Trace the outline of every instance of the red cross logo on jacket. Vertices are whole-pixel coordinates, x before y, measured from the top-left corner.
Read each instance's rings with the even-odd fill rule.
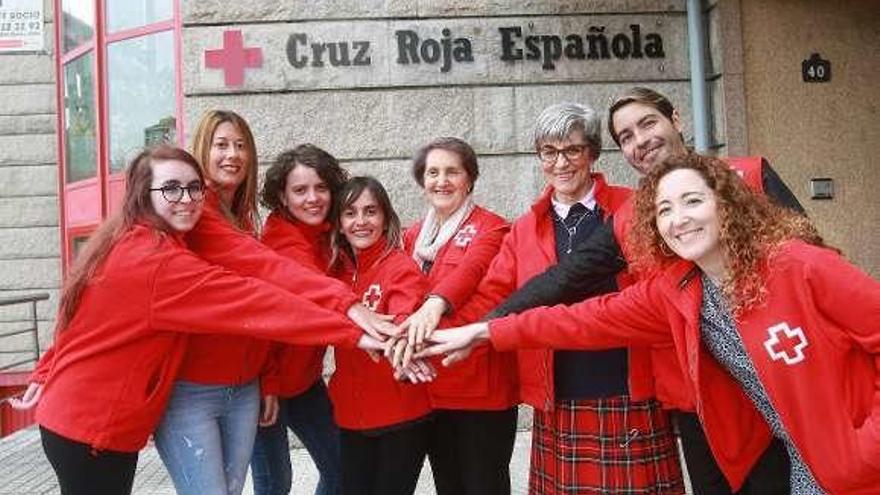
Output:
[[[458,231],[454,238],[454,245],[458,247],[465,247],[471,242],[472,242],[477,233],[477,229],[471,224],[468,224]]]
[[[382,297],[382,291],[379,284],[371,284],[368,288],[364,293],[362,299],[363,304],[369,309],[375,312]]]
[[[808,346],[808,342],[802,329],[798,327],[791,329],[787,323],[783,322],[768,328],[769,338],[764,342],[764,346],[773,361],[777,361],[781,358],[788,365],[793,365],[799,363],[805,359],[804,349]]]

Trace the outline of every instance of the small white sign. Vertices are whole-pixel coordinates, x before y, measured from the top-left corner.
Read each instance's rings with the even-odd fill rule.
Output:
[[[35,51],[42,51],[44,47],[43,27],[44,23],[43,10],[43,0],[0,0],[0,53]]]

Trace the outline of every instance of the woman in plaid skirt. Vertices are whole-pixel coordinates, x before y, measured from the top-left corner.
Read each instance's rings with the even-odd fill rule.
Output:
[[[617,493],[676,494],[684,492],[675,440],[667,416],[653,397],[648,350],[622,347],[597,352],[538,350],[517,351],[520,400],[535,407],[529,486],[531,494],[566,494]],[[597,112],[583,105],[564,103],[546,108],[538,117],[533,140],[547,188],[527,213],[515,221],[475,295],[449,318],[454,324],[476,321],[523,284],[569,254],[574,246],[583,241],[625,202],[632,191],[607,184],[601,174],[592,173],[591,168],[601,150],[601,124]],[[604,292],[616,291],[626,281],[613,275],[619,267],[609,267],[609,276],[604,282]]]

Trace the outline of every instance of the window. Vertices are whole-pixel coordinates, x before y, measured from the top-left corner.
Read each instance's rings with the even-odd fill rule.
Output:
[[[170,30],[154,34],[124,40],[108,45],[107,72],[109,103],[109,159],[111,173],[121,172],[132,153],[147,145],[176,141],[175,120],[173,37]]]
[[[55,0],[55,12],[61,12],[60,21],[56,23],[58,90],[63,107],[58,117],[62,135],[60,177],[63,187],[61,202],[63,262],[66,269],[80,244],[118,205],[124,192],[123,170],[129,159],[145,146],[163,142],[176,143],[182,127],[179,116],[181,103],[179,47],[180,41],[179,0]]]

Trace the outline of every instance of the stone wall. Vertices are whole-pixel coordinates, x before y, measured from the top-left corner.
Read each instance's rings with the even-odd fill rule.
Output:
[[[55,79],[52,1],[44,0],[44,19],[45,47],[43,51],[0,55],[0,166],[0,298],[43,292],[50,292],[51,300],[38,303],[39,328],[45,344],[52,327],[60,278],[60,257],[57,161]],[[0,307],[0,333],[29,326],[30,305]],[[28,335],[0,341],[0,349],[7,350],[31,348]],[[0,354],[0,365],[20,359],[21,355]]]
[[[433,1],[305,2],[285,3],[262,0],[237,3],[192,0],[183,2],[184,124],[190,133],[203,110],[224,107],[239,112],[252,124],[261,164],[266,167],[279,152],[304,141],[320,145],[341,159],[353,173],[375,175],[387,186],[402,217],[407,224],[424,213],[419,190],[409,174],[409,161],[415,149],[436,136],[459,136],[472,144],[480,156],[481,177],[476,187],[477,201],[512,219],[526,210],[543,185],[530,136],[534,119],[543,107],[566,99],[586,103],[603,113],[613,96],[636,84],[647,84],[669,94],[680,108],[690,136],[690,96],[685,5],[683,1],[551,1],[545,2],[491,1],[445,2]],[[242,86],[226,86],[223,70],[207,67],[204,53],[224,47],[224,33],[240,31],[244,47],[261,49],[262,66],[245,69]],[[606,132],[603,155],[596,166],[615,183],[634,183],[634,176]],[[602,33],[611,44],[607,59],[589,51],[590,36]],[[431,64],[432,51],[464,46],[466,38],[469,52],[459,51],[460,60],[438,54]],[[663,57],[648,57],[651,34],[662,38]],[[585,58],[568,57],[572,35],[584,43]],[[355,64],[355,55],[368,41],[369,64]],[[558,60],[552,58],[552,36],[559,36],[563,52]],[[536,60],[530,60],[527,36],[534,36],[537,54]],[[336,54],[336,65],[330,64],[330,49]],[[418,52],[408,44],[418,39]],[[727,141],[721,128],[719,141]],[[340,58],[344,48],[349,58]]]

